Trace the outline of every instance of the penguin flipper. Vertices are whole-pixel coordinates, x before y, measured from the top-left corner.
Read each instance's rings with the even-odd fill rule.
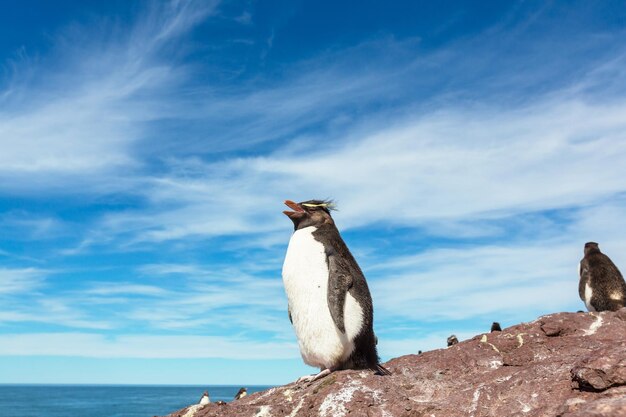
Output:
[[[329,273],[328,292],[327,300],[330,313],[333,320],[338,329],[345,334],[344,310],[346,295],[353,284],[352,276],[348,273],[346,268],[342,265],[336,256],[330,255],[328,258]]]

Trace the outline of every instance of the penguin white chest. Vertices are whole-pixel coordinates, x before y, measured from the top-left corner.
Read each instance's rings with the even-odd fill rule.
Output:
[[[589,312],[594,312],[596,311],[594,307],[593,307],[591,303],[591,299],[593,294],[593,291],[588,281],[585,285],[585,289],[584,293],[585,299],[585,304]]]
[[[306,364],[322,368],[331,368],[348,358],[354,348],[353,340],[360,330],[362,318],[362,310],[359,304],[351,295],[347,293],[344,311],[346,333],[339,332],[333,320],[328,305],[328,288],[329,272],[324,245],[314,238],[315,227],[308,227],[296,231],[291,237],[283,267],[283,279],[293,326],[297,336],[302,357]]]

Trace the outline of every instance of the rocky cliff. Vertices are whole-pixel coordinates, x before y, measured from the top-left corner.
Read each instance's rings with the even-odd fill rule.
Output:
[[[561,313],[544,316],[534,321],[507,328],[500,332],[481,334],[449,348],[396,358],[385,364],[393,376],[377,376],[368,371],[340,371],[310,385],[295,383],[261,392],[225,405],[192,406],[169,415],[168,417],[218,417],[321,416],[325,417],[362,416],[390,417],[429,416],[443,417],[466,416],[556,416],[567,417],[626,416],[626,308],[616,312],[590,313]]]

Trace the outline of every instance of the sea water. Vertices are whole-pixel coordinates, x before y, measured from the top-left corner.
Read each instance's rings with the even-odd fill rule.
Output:
[[[198,403],[204,391],[208,391],[212,402],[220,400],[231,402],[241,386],[162,386],[110,385],[0,385],[0,417],[143,417],[164,416],[187,406]],[[247,386],[248,394],[268,389],[268,386]]]

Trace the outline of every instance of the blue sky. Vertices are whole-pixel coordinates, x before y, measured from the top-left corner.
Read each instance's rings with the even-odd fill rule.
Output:
[[[549,2],[541,1],[428,2],[178,1],[167,2],[85,1],[3,3],[0,24],[0,383],[283,384],[313,370],[302,363],[287,315],[280,270],[293,225],[282,213],[282,201],[332,197],[337,200],[336,223],[368,277],[375,305],[375,325],[382,359],[443,347],[451,332],[464,339],[487,330],[494,319],[507,326],[558,311],[575,311],[584,307],[577,294],[577,266],[585,241],[594,240],[622,269],[626,263],[626,49],[626,10],[620,1]]]

